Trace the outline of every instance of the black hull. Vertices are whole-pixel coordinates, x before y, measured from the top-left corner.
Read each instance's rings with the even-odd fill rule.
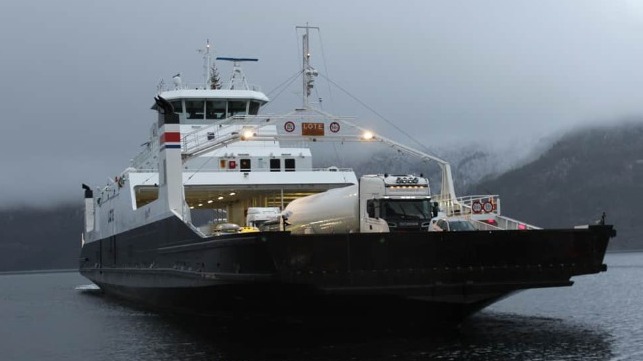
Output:
[[[591,226],[585,229],[455,232],[420,232],[373,234],[292,235],[287,232],[250,233],[220,236],[201,239],[177,218],[169,218],[112,237],[83,245],[79,271],[107,293],[155,309],[203,315],[261,318],[280,320],[347,321],[358,318],[375,319],[379,322],[394,322],[406,319],[438,326],[457,324],[469,315],[516,291],[540,287],[570,286],[572,276],[597,273],[606,270],[603,259],[609,238],[615,234],[611,226]]]

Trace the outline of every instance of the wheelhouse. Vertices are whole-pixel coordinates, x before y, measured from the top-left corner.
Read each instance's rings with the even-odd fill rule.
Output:
[[[268,102],[268,98],[261,92],[249,90],[193,89],[191,90],[177,90],[164,92],[162,95],[173,107],[175,113],[179,114],[179,120],[181,124],[210,124],[215,121],[229,118],[233,116],[258,115],[260,107]],[[158,109],[156,104],[151,107],[154,110]]]

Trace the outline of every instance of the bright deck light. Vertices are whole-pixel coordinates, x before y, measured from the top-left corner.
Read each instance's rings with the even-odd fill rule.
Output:
[[[243,140],[247,140],[253,137],[254,135],[254,130],[252,129],[243,129],[241,133],[241,139]]]
[[[365,131],[362,135],[362,139],[366,140],[370,140],[374,138],[374,134],[373,133],[369,131]]]

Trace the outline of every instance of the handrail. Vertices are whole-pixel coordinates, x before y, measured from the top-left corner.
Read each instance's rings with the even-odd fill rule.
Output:
[[[179,86],[168,85],[164,85],[159,87],[159,92],[173,91],[182,90],[203,90],[222,91],[226,91],[230,90],[231,82],[224,82],[219,89],[210,89],[206,87],[203,83],[196,83],[182,84]],[[235,90],[245,90],[249,91],[262,92],[261,87],[255,84],[248,84],[248,89],[232,89]]]
[[[470,219],[474,226],[477,230],[485,230],[483,231],[492,230],[503,230],[500,227],[492,225],[488,223],[472,219]]]
[[[495,219],[499,227],[506,230],[537,230],[542,228],[523,222],[508,217],[502,216],[497,216]]]
[[[432,197],[432,200],[438,202],[440,210],[445,213],[447,217],[452,216],[462,216],[472,221],[479,230],[534,230],[542,228],[524,222],[501,215],[500,199],[498,195],[474,195],[458,197],[455,201],[438,195]],[[475,212],[472,207],[475,202],[478,202],[483,208],[485,203],[490,203],[492,207],[491,211],[487,211],[482,208]],[[496,226],[483,222],[479,222],[486,217],[492,219],[496,222]]]
[[[297,170],[287,173],[308,172],[329,172],[333,173],[346,172],[353,172],[353,168],[342,168],[322,167],[320,168],[298,168]],[[212,169],[208,168],[201,170],[206,172],[235,173],[243,173],[245,172],[238,169],[222,169],[218,168]],[[137,168],[130,168],[127,173],[158,173],[158,169],[154,168],[147,169]],[[276,173],[267,167],[262,169],[253,169],[248,173],[271,172]],[[189,168],[185,170],[187,172],[194,171]],[[286,171],[281,171],[284,173]]]

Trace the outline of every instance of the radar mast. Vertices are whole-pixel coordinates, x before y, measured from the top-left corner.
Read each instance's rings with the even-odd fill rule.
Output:
[[[210,46],[210,42],[208,38],[207,40],[205,49],[197,49],[198,52],[203,54],[204,80],[204,89],[211,89],[211,65]]]
[[[312,27],[307,24],[304,26],[296,26],[296,29],[305,29],[305,32],[302,37],[303,62],[302,67],[303,90],[302,94],[303,108],[309,108],[309,97],[314,86],[314,79],[318,76],[318,72],[315,68],[310,65],[310,57],[311,57],[309,45],[309,33],[310,29],[314,29],[319,31],[319,27]]]

